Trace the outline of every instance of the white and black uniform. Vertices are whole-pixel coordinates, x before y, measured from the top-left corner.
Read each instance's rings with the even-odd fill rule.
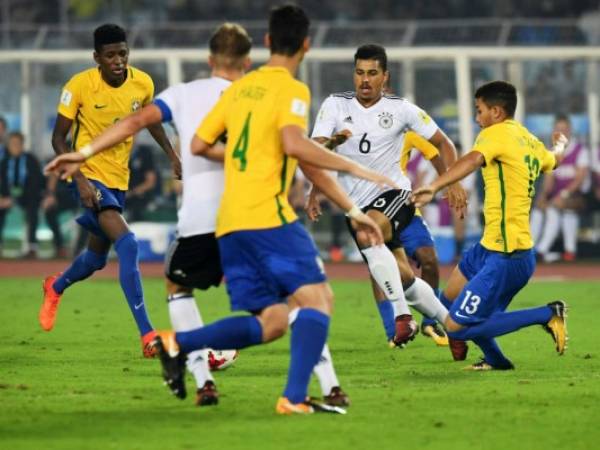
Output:
[[[352,136],[343,144],[337,147],[335,151],[372,170],[388,177],[400,186],[400,190],[389,190],[383,189],[373,182],[358,178],[346,173],[338,173],[338,180],[351,199],[364,211],[371,209],[379,210],[389,218],[394,231],[393,241],[387,243],[390,248],[400,247],[399,232],[411,221],[415,208],[408,204],[411,190],[411,183],[399,166],[405,131],[411,130],[428,140],[439,130],[437,124],[422,109],[402,98],[386,94],[375,104],[367,109],[359,103],[354,92],[346,92],[329,96],[321,105],[311,137],[330,137],[334,134],[346,129],[352,132]]]
[[[192,140],[197,128],[231,82],[220,77],[213,77],[173,86],[160,93],[153,102],[163,111],[163,122],[172,121],[179,135],[182,165],[182,176],[183,188],[182,203],[178,211],[177,238],[170,246],[165,261],[165,274],[172,281],[182,286],[203,289],[219,285],[223,275],[221,268],[218,246],[214,233],[216,226],[216,217],[224,185],[223,163],[192,155],[190,148]]]

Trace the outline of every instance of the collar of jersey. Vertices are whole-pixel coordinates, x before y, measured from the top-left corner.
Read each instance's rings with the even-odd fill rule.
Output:
[[[93,83],[93,87],[95,92],[99,91],[103,84],[111,89],[118,89],[124,86],[132,77],[132,67],[128,65],[127,67],[128,75],[123,84],[118,87],[114,87],[105,82],[102,77],[99,66],[94,69]]]
[[[352,100],[362,111],[372,111],[376,109],[381,105],[384,98],[383,96],[374,104],[369,107],[366,107],[361,104],[358,100],[357,96],[355,95]]]
[[[277,72],[283,72],[288,74],[291,76],[290,72],[285,67],[281,66],[268,66],[264,65],[258,68],[258,70],[262,71]]]

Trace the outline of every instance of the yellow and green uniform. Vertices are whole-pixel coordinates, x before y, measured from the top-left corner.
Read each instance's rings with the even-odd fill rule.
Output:
[[[88,69],[73,76],[63,89],[58,107],[59,114],[73,121],[71,132],[73,149],[77,150],[89,143],[111,125],[152,101],[154,93],[154,86],[151,77],[144,72],[129,65],[125,82],[120,87],[112,87],[103,80],[99,68]],[[81,172],[89,179],[97,180],[110,189],[128,190],[129,176],[128,162],[133,141],[133,136],[123,142],[102,152],[87,160],[81,167]]]
[[[284,153],[280,130],[287,125],[296,125],[306,131],[310,101],[310,92],[305,84],[293,78],[289,71],[282,67],[264,66],[233,83],[224,93],[214,108],[205,118],[196,133],[204,142],[213,143],[226,131],[228,136],[224,160],[225,186],[217,219],[216,235],[221,236],[234,231],[274,228],[295,221],[297,217],[287,199],[291,181],[298,162]]]
[[[541,172],[549,172],[555,167],[556,161],[554,154],[548,151],[542,142],[533,135],[523,126],[514,120],[508,120],[481,130],[471,151],[480,152],[485,159],[485,165],[482,169],[485,191],[484,209],[485,225],[481,245],[488,250],[510,253],[519,250],[526,250],[533,247],[533,241],[530,233],[529,216],[532,200],[535,194],[535,182]]]

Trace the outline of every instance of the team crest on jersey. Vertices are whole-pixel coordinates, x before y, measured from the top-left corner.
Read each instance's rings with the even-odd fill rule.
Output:
[[[141,105],[141,103],[138,99],[134,99],[133,101],[132,99],[131,108],[132,112],[134,112],[140,109]]]
[[[393,123],[393,118],[392,114],[387,112],[384,112],[378,115],[379,119],[379,126],[385,129],[388,129],[392,127]]]

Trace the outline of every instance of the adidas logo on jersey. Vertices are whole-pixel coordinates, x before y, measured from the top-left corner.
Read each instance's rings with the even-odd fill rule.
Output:
[[[343,121],[344,123],[348,123],[353,124],[353,121],[351,116],[346,117]]]

